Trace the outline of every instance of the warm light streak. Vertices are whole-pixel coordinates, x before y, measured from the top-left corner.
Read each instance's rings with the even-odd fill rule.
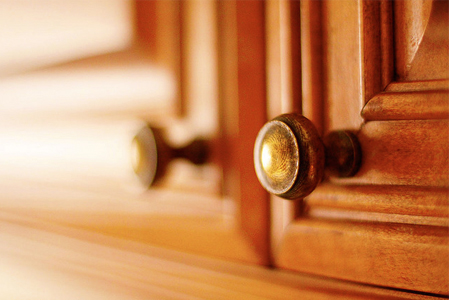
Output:
[[[15,72],[80,58],[120,50],[130,46],[133,38],[132,1],[124,0],[100,0],[78,1],[56,0],[0,0],[0,75],[10,74]]]
[[[128,121],[85,121],[83,122],[74,122],[40,125],[0,129],[0,178],[11,180],[29,181],[75,187],[92,188],[99,190],[104,189],[118,189],[137,184],[132,168],[131,155],[131,140],[141,124],[136,122]]]
[[[73,118],[80,118],[81,114],[85,116],[117,114],[121,115],[142,112],[150,112],[155,109],[168,113],[173,105],[175,90],[174,80],[168,72],[154,67],[146,61],[140,61],[130,64],[123,62],[110,61],[108,65],[107,63],[96,66],[77,67],[79,66],[29,73],[0,80],[1,97],[0,102],[0,111],[3,120],[8,119],[14,119],[26,116],[26,119],[53,118],[69,116]]]

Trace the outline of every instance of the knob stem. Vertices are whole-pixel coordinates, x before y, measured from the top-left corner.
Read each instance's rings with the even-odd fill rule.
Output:
[[[140,129],[133,140],[134,159],[133,166],[134,171],[139,178],[143,185],[149,187],[157,184],[164,176],[171,161],[179,158],[188,160],[197,165],[205,164],[208,160],[209,152],[209,144],[207,140],[197,138],[184,147],[176,148],[169,145],[164,137],[163,131],[159,128],[152,127],[148,125]]]

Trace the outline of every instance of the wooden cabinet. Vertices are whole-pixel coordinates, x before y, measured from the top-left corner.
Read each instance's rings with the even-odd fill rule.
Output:
[[[24,275],[30,270],[48,277],[66,273],[62,283],[72,290],[81,285],[91,297],[110,282],[116,283],[112,293],[118,298],[183,298],[188,297],[250,299],[254,298],[285,299],[429,299],[449,295],[449,35],[448,6],[447,1],[316,1],[312,0],[222,1],[155,1],[120,3],[135,12],[135,37],[120,53],[97,56],[25,74],[25,79],[44,78],[44,85],[58,79],[69,87],[74,82],[69,75],[75,71],[99,75],[98,70],[112,71],[110,61],[116,63],[123,87],[149,79],[163,92],[156,95],[149,85],[127,93],[140,99],[136,105],[119,104],[96,106],[96,110],[78,110],[62,101],[50,101],[46,107],[27,105],[21,116],[42,115],[48,129],[60,123],[47,112],[63,112],[61,119],[71,119],[74,111],[83,118],[100,117],[115,122],[126,117],[152,118],[166,125],[183,118],[190,135],[201,134],[213,140],[213,171],[206,169],[197,178],[189,171],[177,179],[181,184],[155,188],[142,195],[114,191],[118,180],[100,187],[89,179],[89,189],[72,181],[44,186],[40,183],[18,182],[4,188],[13,179],[3,176],[2,236],[13,246],[0,249],[0,254],[12,261],[6,268],[19,264]],[[253,148],[257,133],[265,122],[281,113],[301,113],[311,120],[322,136],[333,130],[346,129],[354,132],[362,145],[361,169],[351,179],[327,176],[307,198],[290,201],[271,196],[259,184],[253,167]],[[159,70],[146,78],[129,65]],[[162,105],[147,105],[144,99],[163,98]],[[4,88],[12,85],[5,75],[0,81]],[[9,91],[12,100],[19,93],[21,88]],[[51,265],[46,252],[57,258]],[[75,288],[68,283],[75,279]]]
[[[448,116],[449,103],[448,26],[447,3],[439,1],[394,2],[388,1],[270,1],[259,3],[237,1],[238,71],[239,110],[240,128],[247,133],[243,139],[255,137],[248,131],[259,118],[249,119],[257,106],[266,101],[267,120],[283,113],[302,113],[311,120],[323,135],[333,130],[347,129],[355,132],[360,140],[363,156],[360,170],[354,177],[345,179],[328,176],[309,197],[292,202],[271,197],[270,224],[272,263],[280,268],[367,284],[434,294],[449,293],[448,186],[449,181]],[[242,192],[241,201],[252,201],[254,194]],[[265,27],[265,36],[258,33],[261,27]],[[243,182],[250,182],[252,177],[246,175]],[[239,13],[246,15],[240,24]],[[250,37],[243,35],[252,29]],[[264,71],[266,76],[257,81]],[[252,110],[247,113],[247,102]]]
[[[324,2],[302,1],[300,10],[301,30],[301,64],[302,72],[302,95],[303,113],[313,121],[323,134],[332,130],[347,129],[355,131],[361,144],[363,154],[361,168],[354,177],[346,179],[327,177],[309,197],[298,201],[286,216],[292,222],[280,221],[275,252],[275,264],[282,268],[382,286],[438,294],[447,294],[449,290],[448,221],[448,107],[448,8],[446,2],[332,1]],[[280,63],[271,70],[289,76],[282,71],[282,54],[273,59]],[[272,115],[289,112],[290,108],[273,109]],[[284,97],[278,92],[268,101],[275,102]],[[268,87],[282,84],[282,75],[280,81],[268,82]],[[284,206],[283,200],[273,199],[277,206]],[[295,40],[285,39],[285,47]],[[269,68],[276,63],[267,60]],[[268,32],[283,37],[275,30]]]

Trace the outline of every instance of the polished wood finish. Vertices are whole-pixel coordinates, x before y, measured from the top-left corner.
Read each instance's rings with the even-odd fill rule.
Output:
[[[449,267],[449,256],[448,252],[449,240],[447,227],[426,226],[407,224],[354,221],[343,220],[338,217],[336,220],[315,218],[301,218],[290,225],[280,250],[283,254],[278,261],[280,267],[298,269],[304,272],[316,274],[324,274],[334,277],[359,282],[405,289],[411,289],[438,294],[446,294],[448,290],[449,275],[447,271]]]
[[[449,240],[448,99],[447,52],[447,3],[435,1],[275,1],[228,1],[180,1],[136,1],[138,31],[141,41],[132,46],[152,53],[154,61],[169,70],[177,85],[178,115],[193,121],[192,129],[217,138],[218,165],[222,168],[224,180],[223,194],[217,191],[215,179],[179,175],[179,185],[155,189],[141,195],[115,191],[121,180],[114,179],[99,187],[98,182],[48,182],[16,181],[11,177],[2,178],[1,248],[3,274],[20,275],[18,287],[2,286],[12,298],[26,294],[22,282],[54,291],[68,286],[65,294],[68,298],[84,290],[92,299],[131,298],[157,298],[288,299],[434,299],[448,296]],[[287,203],[266,193],[258,183],[253,169],[252,152],[257,132],[269,118],[292,111],[301,112],[312,121],[322,136],[333,130],[351,129],[361,141],[363,155],[360,171],[352,178],[338,178],[330,175],[304,200]],[[139,106],[101,115],[116,118],[144,115]],[[164,107],[147,115],[167,114],[172,111]],[[92,57],[83,68],[96,68]]]
[[[294,112],[301,113],[303,110],[301,101],[303,86],[301,73],[303,65],[308,60],[303,60],[302,57],[296,54],[301,53],[303,44],[301,40],[301,31],[302,29],[300,15],[302,11],[301,7],[303,1],[279,0],[268,0],[265,5],[266,59],[267,84],[266,88],[267,92],[267,121],[281,114]],[[296,203],[292,201],[286,201],[276,196],[270,195],[270,241],[271,247],[276,248],[286,225],[291,222],[295,216],[297,207]]]
[[[266,120],[266,91],[265,16],[264,3],[260,1],[236,1],[237,49],[238,106],[238,120],[238,134],[235,138],[230,150],[233,156],[231,160],[234,168],[238,171],[239,181],[235,182],[238,192],[235,199],[240,202],[239,218],[242,229],[251,239],[256,250],[262,259],[268,263],[269,259],[268,249],[269,245],[269,202],[268,195],[260,185],[255,174],[252,159],[254,142],[258,132]]]
[[[363,92],[363,102],[367,102],[375,95],[383,90],[394,78],[394,62],[393,35],[393,9],[391,1],[359,1],[359,14],[360,22],[359,26],[361,43],[362,43],[361,56],[359,64],[361,69],[362,76],[362,80],[360,84]]]
[[[209,1],[205,3],[193,1],[157,1],[156,9],[171,12],[174,19],[169,22],[181,22],[173,27],[175,33],[180,29],[179,36],[175,34],[170,37],[162,37],[162,41],[169,38],[171,45],[176,45],[181,67],[176,72],[181,93],[183,115],[193,123],[193,128],[198,134],[213,138],[215,142],[211,154],[223,171],[223,201],[231,197],[234,208],[231,223],[222,223],[222,214],[216,214],[207,221],[195,213],[186,219],[172,214],[157,221],[139,225],[135,233],[127,233],[137,237],[143,232],[154,232],[148,236],[157,244],[193,252],[259,264],[269,264],[268,244],[269,218],[268,195],[259,185],[253,169],[252,156],[253,143],[259,129],[266,120],[265,91],[265,19],[264,4],[256,1]],[[219,210],[224,203],[213,201]],[[160,46],[162,52],[170,43],[166,43]],[[158,18],[163,18],[166,14],[161,13]],[[183,232],[189,234],[180,234],[181,227]],[[163,21],[156,26],[163,26]],[[161,226],[168,229],[161,231]],[[142,3],[137,5],[154,5]],[[178,13],[177,17],[172,13]]]
[[[449,146],[446,139],[449,133],[449,120],[405,120],[385,122],[379,121],[368,122],[361,130],[358,135],[364,159],[360,170],[356,176],[346,180],[354,183],[375,184],[409,185],[443,187],[447,187],[449,180]]]
[[[383,213],[390,213],[404,215],[430,217],[439,218],[445,225],[448,221],[449,213],[449,191],[445,188],[416,187],[389,185],[337,185],[329,183],[322,183],[311,196],[307,198],[307,205],[315,207],[323,207],[344,209],[356,211]]]
[[[395,32],[397,43],[396,50],[397,72],[399,80],[407,81],[445,79],[449,76],[449,59],[447,53],[449,46],[449,20],[448,5],[447,1],[435,1],[395,1]]]
[[[301,50],[302,86],[302,103],[301,103],[303,115],[312,121],[320,134],[324,134],[324,89],[323,87],[325,78],[324,75],[323,37],[322,12],[322,1],[305,0],[300,2],[301,38]]]
[[[303,83],[309,83],[303,91],[304,112],[323,122],[324,132],[339,129],[352,129],[359,139],[362,151],[361,169],[351,178],[338,178],[330,175],[303,201],[296,219],[285,228],[283,238],[279,238],[275,257],[276,265],[282,268],[383,286],[418,291],[438,295],[449,295],[448,277],[449,259],[448,220],[449,186],[448,109],[449,105],[448,68],[442,53],[447,53],[446,38],[446,12],[439,12],[446,4],[436,1],[361,1],[350,2],[303,2],[302,21],[303,50],[310,54],[303,66],[323,57],[323,69],[303,68]],[[311,94],[313,79],[323,91]],[[427,64],[420,63],[420,57],[427,57]],[[428,44],[442,43],[430,49]],[[421,18],[413,19],[415,14],[420,14]],[[318,33],[311,39],[311,32]]]
[[[323,97],[324,121],[324,132],[343,129],[357,130],[363,121],[360,115],[360,111],[365,103],[364,83],[365,78],[364,74],[365,66],[363,53],[361,52],[362,44],[360,22],[361,14],[360,7],[363,2],[359,1],[327,1],[322,3],[322,27],[323,33],[322,40],[324,77],[323,78],[323,87],[324,93]]]
[[[410,120],[445,119],[449,118],[449,105],[448,90],[439,90],[435,91],[411,92],[383,93],[379,94],[372,98],[362,110],[362,115],[367,121],[378,120]]]
[[[18,280],[0,287],[2,295],[13,298],[34,298],[41,295],[46,299],[60,299],[62,294],[67,299],[78,299],[81,295],[85,299],[211,299],[302,299],[389,299],[393,300],[412,299],[433,299],[433,297],[360,285],[352,283],[309,276],[199,256],[156,247],[147,243],[131,241],[80,229],[56,225],[52,222],[45,222],[33,217],[24,217],[19,214],[1,213],[0,224],[3,229],[0,235],[4,242],[0,248],[2,274]],[[27,289],[23,289],[23,284],[27,284]]]

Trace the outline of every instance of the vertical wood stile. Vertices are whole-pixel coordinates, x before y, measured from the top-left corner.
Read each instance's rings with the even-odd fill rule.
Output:
[[[281,114],[294,112],[301,113],[301,72],[300,35],[299,2],[286,0],[271,0],[266,2],[266,37],[267,43],[266,47],[267,55],[267,107],[268,119],[271,119]],[[284,200],[275,196],[271,196],[271,226],[272,252],[275,252],[276,248],[282,237],[283,232],[285,228],[295,217],[298,203]]]
[[[237,39],[237,53],[238,65],[237,69],[238,87],[238,118],[239,130],[238,135],[233,141],[232,151],[234,167],[239,170],[238,194],[240,213],[239,219],[242,228],[252,241],[257,252],[268,264],[269,230],[269,196],[259,183],[254,170],[253,157],[254,144],[258,131],[266,121],[266,60],[265,27],[265,1],[235,1],[236,9]]]

